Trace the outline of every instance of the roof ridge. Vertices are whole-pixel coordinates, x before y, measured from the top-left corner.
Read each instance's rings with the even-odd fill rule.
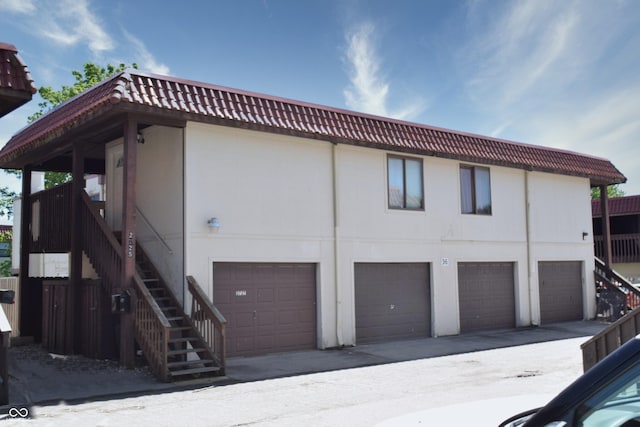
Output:
[[[249,128],[264,131],[394,151],[454,159],[461,161],[585,177],[589,178],[593,184],[625,182],[627,178],[606,159],[567,150],[524,143],[401,120],[217,85],[144,72],[134,69],[125,69],[61,104],[27,128],[14,135],[0,153],[0,164],[9,165],[30,148],[62,136],[69,129],[95,117],[98,109],[119,105],[118,109],[125,111],[143,110],[151,114],[179,115],[182,119]]]
[[[352,110],[299,100],[231,87],[171,76],[141,71],[134,69],[128,74],[168,81],[178,84],[187,85],[208,89],[218,90],[233,94],[253,97],[276,102],[281,102],[305,108],[313,108],[323,112],[342,114],[356,118],[373,120],[385,124],[392,124],[425,130],[437,131],[459,136],[463,136],[507,144],[537,150],[546,150],[607,161],[604,157],[583,153],[572,150],[500,138],[467,131],[462,131],[416,122]]]

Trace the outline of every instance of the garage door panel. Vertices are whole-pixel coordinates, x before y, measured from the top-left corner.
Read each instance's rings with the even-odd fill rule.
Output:
[[[228,356],[267,354],[280,351],[311,349],[316,347],[316,303],[315,264],[221,263],[214,263],[214,304],[228,320],[226,334],[229,345]]]
[[[515,321],[515,294],[514,267],[513,263],[489,262],[491,263],[458,263],[458,281],[460,324],[461,333],[492,329],[512,328],[516,326]]]
[[[582,261],[544,261],[538,263],[540,307],[541,323],[550,323],[579,320],[583,319],[582,270]]]
[[[356,338],[358,343],[375,342],[406,338],[427,337],[430,333],[430,300],[429,265],[425,263],[358,263],[354,265],[356,326]]]

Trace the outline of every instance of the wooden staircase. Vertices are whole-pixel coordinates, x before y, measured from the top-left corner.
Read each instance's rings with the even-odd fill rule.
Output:
[[[585,372],[625,343],[640,333],[640,291],[614,270],[606,266],[604,262],[596,257],[595,262],[595,280],[599,289],[598,304],[598,318],[604,312],[607,316],[601,316],[612,322],[608,327],[581,345],[583,356],[583,368]],[[605,291],[610,294],[605,299]]]
[[[191,318],[185,314],[174,294],[164,282],[142,248],[138,245],[136,249],[136,260],[137,272],[142,282],[168,322],[169,326],[166,354],[167,380],[178,380],[199,377],[224,375],[224,367],[220,365],[215,354],[199,332]]]

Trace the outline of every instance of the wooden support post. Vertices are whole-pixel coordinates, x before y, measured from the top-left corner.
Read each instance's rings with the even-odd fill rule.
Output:
[[[20,239],[19,246],[20,254],[19,277],[20,301],[20,327],[21,335],[26,336],[32,336],[36,334],[32,319],[33,317],[33,310],[41,310],[41,307],[33,307],[29,285],[29,263],[30,243],[32,239],[30,227],[32,215],[32,207],[30,199],[31,189],[31,166],[25,166],[22,170],[22,195],[20,225]]]
[[[81,344],[82,310],[86,308],[82,308],[82,240],[81,217],[81,197],[85,187],[84,170],[84,152],[82,143],[75,143],[73,149],[72,172],[71,213],[71,229],[70,244],[71,248],[70,271],[70,281],[67,296],[67,312],[68,340],[65,344],[65,351],[68,353],[81,353]]]
[[[612,259],[610,224],[610,219],[608,201],[607,185],[600,185],[600,194],[602,218],[603,253],[604,257],[603,261],[607,268],[611,269]]]
[[[130,310],[121,314],[120,323],[120,365],[129,368],[133,368],[135,360],[135,336],[133,311],[135,311],[136,295],[133,286],[133,277],[135,272],[136,246],[136,173],[137,137],[137,122],[129,116],[124,124],[124,160],[123,183],[122,240],[122,282],[121,286],[122,292],[128,292],[131,298],[130,303]]]

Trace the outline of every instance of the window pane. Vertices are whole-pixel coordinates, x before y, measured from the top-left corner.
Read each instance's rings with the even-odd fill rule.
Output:
[[[475,180],[476,202],[476,213],[491,215],[491,198],[490,177],[489,168],[480,168],[478,167],[473,170],[475,170]]]
[[[473,213],[473,205],[472,182],[472,169],[467,167],[461,167],[460,170],[461,201],[461,212],[465,214],[469,213]]]
[[[403,159],[388,157],[388,199],[389,207],[396,208],[404,208],[404,194],[403,163]]]
[[[423,189],[422,166],[422,160],[405,159],[405,171],[406,193],[406,208],[419,209],[424,208],[423,199]]]

